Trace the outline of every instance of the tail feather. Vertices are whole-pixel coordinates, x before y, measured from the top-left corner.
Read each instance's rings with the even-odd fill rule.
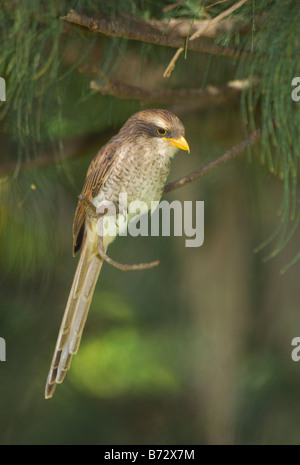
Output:
[[[62,382],[71,363],[72,357],[78,350],[83,330],[96,284],[101,268],[103,262],[95,250],[94,244],[92,244],[85,238],[81,254],[76,271],[61,325],[45,389],[45,398],[51,398],[54,392],[57,384]]]
[[[69,343],[68,341],[66,345],[61,352],[61,354],[57,370],[56,371],[55,383],[59,384],[63,382],[65,375],[71,364],[72,358],[72,354],[69,353]]]

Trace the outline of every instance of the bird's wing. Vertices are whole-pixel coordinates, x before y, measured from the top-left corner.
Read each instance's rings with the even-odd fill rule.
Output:
[[[110,172],[114,162],[117,148],[116,144],[108,143],[100,149],[100,150],[92,161],[89,167],[84,185],[81,194],[91,201],[99,192]],[[80,249],[84,234],[84,226],[87,210],[87,206],[81,201],[79,201],[77,207],[74,218],[73,227],[73,256]]]

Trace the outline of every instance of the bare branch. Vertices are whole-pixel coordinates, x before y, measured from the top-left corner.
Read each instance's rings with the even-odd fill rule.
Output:
[[[228,47],[199,40],[190,40],[186,43],[185,39],[178,37],[168,36],[160,33],[144,21],[140,20],[119,18],[109,21],[103,18],[96,20],[93,18],[78,14],[74,10],[70,10],[68,14],[60,19],[67,22],[78,25],[87,29],[92,32],[106,35],[112,37],[116,37],[129,40],[134,40],[168,47],[177,48],[186,47],[188,50],[226,56],[230,57],[249,58],[254,55],[249,51],[242,51],[238,50],[233,47]]]
[[[251,146],[259,140],[261,136],[261,129],[259,129],[254,132],[250,134],[249,138],[245,140],[239,144],[233,147],[226,152],[222,156],[196,171],[177,180],[173,182],[166,185],[163,193],[165,194],[194,181],[204,176],[237,156],[243,152],[246,148]]]
[[[221,87],[209,86],[204,89],[197,89],[197,88],[173,90],[169,89],[148,89],[127,84],[111,78],[105,78],[102,85],[95,81],[91,81],[90,88],[98,91],[103,95],[108,95],[123,99],[132,99],[137,100],[144,104],[150,104],[157,103],[170,104],[182,102],[196,101],[201,104],[201,108],[212,104],[221,104],[227,102],[228,100],[239,96],[242,90],[249,88],[250,84],[248,80],[240,81],[232,81]]]

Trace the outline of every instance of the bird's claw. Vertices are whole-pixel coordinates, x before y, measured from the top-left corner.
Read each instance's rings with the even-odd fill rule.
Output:
[[[80,194],[78,197],[80,201],[82,201],[86,206],[88,210],[88,211],[92,216],[96,217],[97,215],[96,207],[95,206],[84,194]]]

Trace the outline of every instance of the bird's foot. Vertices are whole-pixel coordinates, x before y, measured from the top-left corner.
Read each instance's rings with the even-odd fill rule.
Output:
[[[108,214],[110,214],[110,207],[112,206],[113,210],[113,214],[118,214],[120,213],[124,215],[126,212],[123,207],[120,206],[119,202],[114,202],[109,201],[107,207],[104,205],[105,207],[103,212],[97,212],[96,206],[83,194],[80,194],[78,197],[80,201],[82,201],[86,206],[90,215],[96,218],[100,218]]]
[[[98,216],[95,205],[83,194],[80,194],[78,197],[80,201],[82,201],[86,206],[90,215],[96,217]]]

